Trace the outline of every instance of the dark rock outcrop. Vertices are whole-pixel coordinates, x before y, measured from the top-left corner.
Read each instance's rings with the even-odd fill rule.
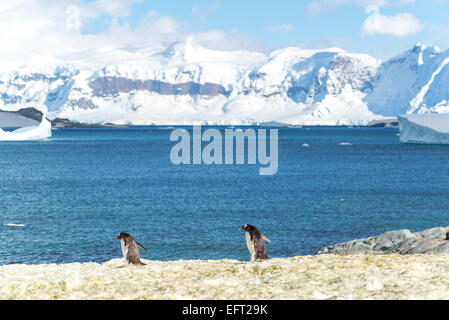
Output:
[[[90,81],[89,85],[93,90],[93,95],[98,97],[113,96],[117,95],[122,92],[124,93],[136,90],[144,90],[157,93],[163,95],[196,95],[215,96],[220,94],[226,96],[229,94],[222,85],[210,83],[201,84],[193,82],[189,82],[177,84],[173,84],[156,80],[136,80],[120,77],[102,77]]]
[[[42,119],[43,113],[40,111],[34,108],[28,107],[30,108],[24,108],[17,111],[16,113],[18,113],[24,116],[40,122]]]
[[[126,128],[131,126],[125,125],[118,125],[110,123],[84,123],[74,122],[68,119],[62,118],[57,118],[50,120],[52,127],[61,128]],[[4,111],[0,110],[0,113],[11,114],[13,115],[16,114],[32,120],[37,122],[29,125],[37,125],[41,122],[43,114],[42,112],[34,108],[30,107],[31,108],[24,108],[17,111]],[[5,127],[18,127],[21,125],[13,125],[11,126],[2,126]]]
[[[89,124],[91,123],[83,123],[70,121],[69,119],[63,118],[55,118],[55,119],[51,121],[53,127],[60,128],[127,128],[131,126],[125,125],[118,125],[110,123],[106,123],[102,124],[95,123]]]
[[[449,227],[437,227],[413,233],[406,229],[386,232],[380,235],[336,244],[320,249],[316,254],[391,254],[395,253],[402,254],[424,254],[449,253],[449,242],[448,237]]]

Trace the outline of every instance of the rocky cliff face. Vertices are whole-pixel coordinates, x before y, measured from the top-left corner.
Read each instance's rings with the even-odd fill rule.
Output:
[[[101,97],[116,96],[122,93],[128,93],[132,91],[144,91],[153,92],[162,95],[189,95],[193,96],[198,95],[210,96],[225,95],[229,94],[222,85],[210,83],[201,84],[190,81],[185,83],[173,84],[166,82],[155,80],[136,80],[120,77],[105,77],[92,79],[89,83],[89,87],[92,89],[92,95],[95,97]],[[84,99],[85,105],[89,100]],[[88,107],[92,109],[93,103]]]
[[[161,52],[143,50],[128,54],[126,59],[118,58],[116,62],[101,66],[84,61],[36,66],[28,66],[10,73],[0,74],[0,110],[13,111],[30,107],[49,113],[49,118],[66,118],[74,121],[146,124],[236,123],[243,124],[273,121],[294,124],[365,124],[372,120],[404,113],[449,112],[449,51],[441,53],[437,48],[428,48],[419,44],[400,55],[383,63],[367,55],[347,53],[339,49],[332,49],[316,51],[290,48],[275,51],[268,55],[251,52],[223,52],[210,50],[200,47],[192,38],[182,43],[176,43]]]

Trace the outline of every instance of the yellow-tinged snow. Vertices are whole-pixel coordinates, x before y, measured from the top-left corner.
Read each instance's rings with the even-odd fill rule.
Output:
[[[9,265],[0,267],[0,299],[449,299],[449,253],[439,255],[369,255],[345,256],[325,255],[285,258],[253,263],[233,260],[177,261],[162,262],[158,261],[145,261],[149,265],[116,268],[124,263],[122,259],[115,259],[102,264],[94,263],[83,263],[36,265]]]

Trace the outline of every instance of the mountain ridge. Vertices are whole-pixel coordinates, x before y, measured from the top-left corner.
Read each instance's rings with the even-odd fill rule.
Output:
[[[243,51],[221,51],[202,48],[192,37],[159,50],[147,48],[137,49],[129,53],[119,52],[114,63],[114,53],[110,53],[102,66],[96,58],[70,63],[55,63],[47,65],[30,65],[11,72],[0,73],[0,111],[16,111],[26,108],[34,108],[48,115],[50,119],[61,118],[80,123],[113,123],[118,125],[185,124],[254,124],[273,121],[295,125],[364,125],[372,121],[408,113],[449,113],[449,50],[441,52],[438,48],[417,44],[410,49],[384,62],[365,54],[350,53],[337,48],[318,50],[309,50],[293,47],[276,50],[267,55],[262,53]]]

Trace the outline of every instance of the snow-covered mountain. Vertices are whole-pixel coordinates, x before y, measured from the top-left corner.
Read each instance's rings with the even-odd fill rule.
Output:
[[[375,58],[362,54],[351,54],[337,48],[322,50],[305,50],[294,47],[275,51],[268,55],[256,52],[238,51],[214,51],[202,47],[190,38],[163,49],[142,49],[109,51],[85,60],[55,61],[45,64],[26,66],[15,71],[0,74],[0,110],[11,111],[32,107],[47,113],[49,118],[65,118],[75,121],[91,123],[142,124],[248,124],[274,121],[293,124],[365,124],[370,121],[405,113],[449,113],[449,51],[444,52],[418,44],[408,51],[383,63]]]

